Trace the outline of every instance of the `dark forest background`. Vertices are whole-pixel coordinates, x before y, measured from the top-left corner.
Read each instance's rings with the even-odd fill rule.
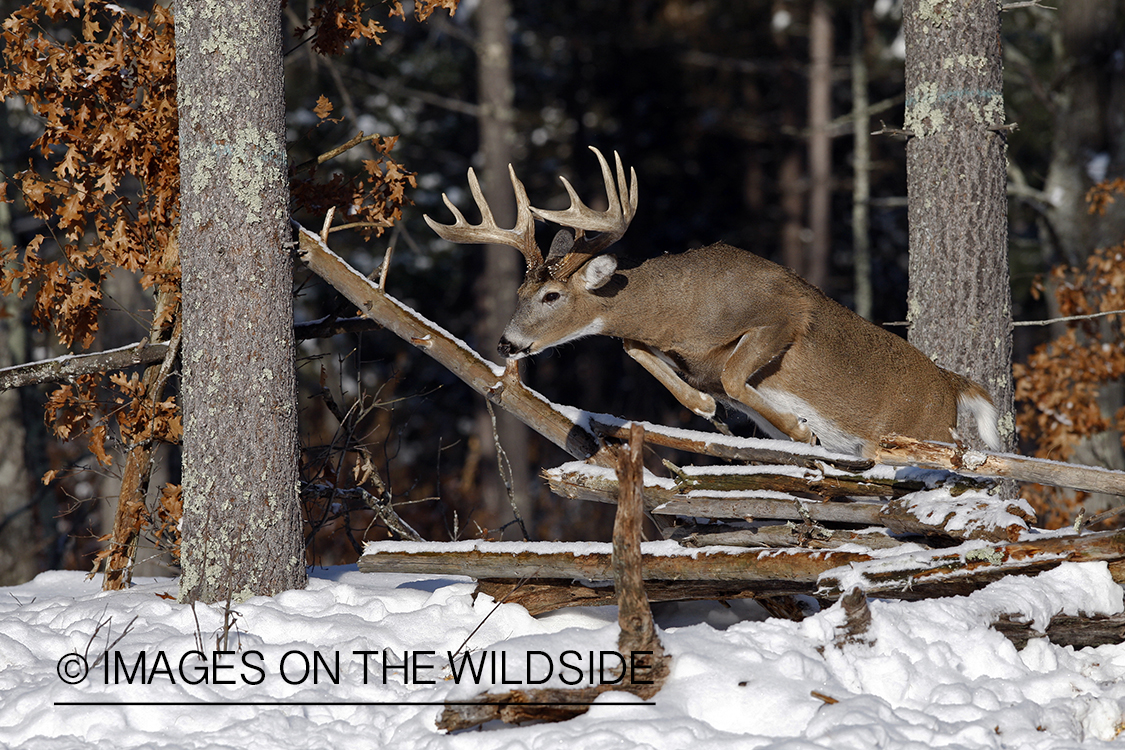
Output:
[[[612,3],[464,0],[452,18],[442,11],[425,23],[389,19],[381,44],[355,42],[342,56],[326,58],[296,37],[286,58],[290,164],[301,164],[363,132],[399,137],[393,154],[418,180],[402,222],[369,242],[355,232],[332,234],[332,249],[365,273],[375,270],[393,244],[386,290],[496,361],[497,326],[512,309],[523,261],[508,247],[509,263],[476,246],[450,246],[431,233],[421,216],[450,222],[442,191],[474,219],[465,170],[511,161],[536,205],[562,207],[567,199],[557,176],[565,174],[594,206],[603,188],[589,145],[619,154],[639,175],[640,209],[618,249],[638,259],[723,241],[790,265],[844,304],[889,327],[906,319],[907,271],[906,181],[903,139],[870,132],[902,127],[904,92],[900,2],[645,0]],[[1125,214],[1117,203],[1102,217],[1087,212],[1086,190],[1125,171],[1125,1],[1067,0],[1056,10],[1020,3],[1002,15],[1007,119],[1019,126],[1009,137],[1010,249],[1014,319],[1043,320],[1059,312],[1051,294],[1033,294],[1036,279],[1061,263],[1082,266],[1088,254],[1125,238]],[[365,416],[347,421],[350,438],[366,446],[400,513],[427,539],[519,537],[499,474],[492,429],[483,401],[445,370],[390,334],[373,330],[300,342],[301,424],[306,466],[331,457],[333,473],[348,477],[357,454],[340,452],[340,423],[320,394],[323,386],[344,411],[358,403]],[[119,477],[92,461],[83,441],[57,442],[43,424],[44,386],[7,391],[0,402],[0,537],[20,527],[20,545],[7,547],[13,583],[38,569],[85,568],[112,520]],[[611,340],[594,338],[566,345],[528,362],[524,379],[553,402],[671,425],[711,429],[686,411]],[[544,439],[501,421],[500,440],[512,465],[514,497],[533,539],[605,539],[612,512],[551,496],[536,474],[569,458]],[[310,561],[327,565],[355,561],[355,540],[387,537],[366,511],[309,504]],[[0,367],[63,354],[53,334],[32,327],[24,300],[8,295],[0,325]],[[152,308],[151,297],[122,273],[92,351],[133,343],[148,333],[133,311]],[[17,100],[8,98],[0,115],[0,161],[6,174],[24,167],[39,126]],[[355,311],[299,265],[295,281],[299,322]],[[0,244],[26,244],[43,223],[3,203]],[[498,94],[479,73],[481,57],[496,43],[497,28],[510,57]],[[1117,428],[1095,448],[1077,447],[1074,459],[1124,468]],[[1020,326],[1014,332],[1017,363],[1061,328]],[[178,450],[163,447],[156,487],[179,481]],[[165,550],[150,549],[137,572],[169,574]],[[1107,414],[1121,408],[1121,383],[1101,389]],[[871,109],[859,121],[870,153],[855,138],[857,94]],[[293,0],[286,11],[293,29],[304,24],[305,2]],[[857,172],[869,175],[869,195],[855,211]],[[330,123],[312,112],[322,95],[334,105]],[[361,146],[340,157],[343,163],[370,157]],[[324,217],[298,214],[295,218],[316,229]],[[1037,437],[1024,431],[1021,448],[1031,454]],[[47,485],[37,479],[52,469],[60,473]],[[0,2],[5,16],[19,5]],[[491,201],[510,203],[510,190]]]

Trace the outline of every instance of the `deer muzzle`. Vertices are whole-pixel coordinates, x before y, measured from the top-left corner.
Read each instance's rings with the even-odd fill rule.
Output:
[[[528,356],[531,345],[519,348],[505,337],[501,337],[497,349],[500,355],[507,359],[519,359]]]

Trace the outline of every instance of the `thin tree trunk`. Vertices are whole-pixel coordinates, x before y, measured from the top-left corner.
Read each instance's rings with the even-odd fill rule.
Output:
[[[33,484],[25,456],[27,436],[19,390],[0,391],[0,586],[16,585],[32,579],[38,571],[38,550],[33,497]],[[12,366],[21,359],[19,341],[26,334],[19,308],[22,304],[13,296],[0,301],[0,309],[8,314],[0,319],[0,367]],[[14,243],[10,228],[11,207],[4,202],[0,207],[0,245],[10,246]]]
[[[811,9],[809,32],[809,135],[808,144],[809,184],[809,218],[810,240],[806,270],[806,279],[818,288],[825,289],[829,279],[831,240],[831,152],[832,140],[828,129],[831,116],[831,98],[833,43],[833,28],[830,10],[825,0],[814,0]]]
[[[23,402],[26,397],[18,391],[0,391],[0,586],[15,585],[30,580],[39,570],[39,546],[41,523],[36,523],[34,483],[29,463],[29,427]],[[12,295],[0,301],[0,347],[0,368],[10,367],[26,361],[29,348],[27,322],[23,313],[26,303]],[[11,247],[16,243],[11,226],[12,215],[10,203],[0,203],[0,246]],[[0,158],[8,152],[8,132],[0,146]],[[33,429],[44,429],[40,419]],[[0,112],[7,114],[7,106],[0,106]]]
[[[1010,450],[1014,442],[1011,364],[1011,309],[1007,249],[1006,144],[1004,131],[992,129],[1004,125],[999,7],[988,0],[937,4],[916,0],[906,0],[903,11],[906,48],[906,129],[913,134],[907,145],[907,172],[909,203],[910,283],[908,298],[909,340],[940,365],[978,381],[989,391],[1000,413],[1000,436]],[[972,444],[980,444],[973,427],[965,437]]]
[[[130,586],[139,540],[139,532],[147,523],[147,495],[154,466],[154,452],[158,446],[153,431],[128,449],[122,471],[120,489],[110,539],[112,550],[105,562],[103,582],[103,590],[120,590]],[[180,338],[178,321],[180,316],[176,313],[177,326],[172,338],[174,342],[162,362],[147,367],[142,378],[146,403],[154,404],[162,401],[178,350]],[[162,291],[158,295],[154,320],[161,320],[163,309],[178,303],[174,292]],[[149,339],[155,341],[163,334],[155,324]]]
[[[869,101],[868,90],[868,72],[866,58],[865,8],[867,4],[862,0],[855,0],[853,5],[851,51],[854,162],[853,201],[852,218],[855,310],[861,317],[870,320],[873,314],[873,303],[869,227],[870,176],[871,163]]]
[[[512,191],[508,171],[514,141],[513,116],[514,85],[512,80],[511,47],[508,28],[511,12],[509,0],[491,0],[478,6],[474,15],[478,30],[478,85],[481,114],[479,119],[482,189],[500,226],[513,226],[515,219]],[[483,405],[477,411],[476,431],[483,455],[496,455],[489,447],[504,451],[511,474],[505,478],[494,461],[485,462],[480,471],[482,497],[491,523],[506,523],[512,514],[507,482],[524,524],[532,523],[533,509],[530,493],[531,476],[527,447],[531,435],[524,425],[505,412],[496,413],[496,429],[494,433],[492,416]],[[476,285],[477,319],[474,329],[479,349],[499,361],[495,348],[514,309],[516,292],[520,282],[523,261],[519,254],[507,246],[489,245],[484,248],[485,259]]]
[[[180,119],[182,312],[183,316],[183,518],[181,600],[210,602],[272,594],[306,585],[298,496],[296,401],[287,164],[284,135],[281,4],[275,0],[233,0],[219,7],[192,0],[180,0],[176,6],[177,99]]]

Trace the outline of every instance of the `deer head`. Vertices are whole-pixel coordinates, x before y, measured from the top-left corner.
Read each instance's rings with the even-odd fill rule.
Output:
[[[519,289],[517,308],[497,347],[502,356],[513,359],[531,355],[557,344],[602,332],[593,293],[607,284],[616,271],[616,257],[602,254],[624,234],[635,213],[637,205],[637,176],[632,169],[628,183],[620,156],[615,153],[616,181],[604,156],[595,148],[591,147],[601,166],[609,207],[603,212],[594,211],[583,203],[572,186],[564,177],[560,178],[571,200],[570,208],[559,212],[531,207],[525,188],[509,165],[509,171],[516,197],[517,215],[515,226],[509,230],[498,227],[484,198],[474,171],[467,171],[470,190],[481,214],[481,224],[471,225],[443,193],[443,200],[456,218],[453,224],[441,224],[426,216],[427,223],[442,238],[453,242],[471,244],[502,244],[514,247],[524,256],[527,266],[524,282]],[[556,235],[545,257],[536,243],[534,232],[534,217],[573,229],[573,235],[563,229]]]

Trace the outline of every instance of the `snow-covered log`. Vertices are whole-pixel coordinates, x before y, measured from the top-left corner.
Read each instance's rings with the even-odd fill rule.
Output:
[[[674,582],[688,592],[691,582],[731,582],[748,595],[806,594],[833,599],[857,586],[872,596],[909,599],[966,594],[1007,575],[1027,575],[1051,569],[1065,562],[1106,561],[1115,580],[1125,584],[1125,531],[1110,531],[1076,535],[1042,536],[1014,543],[988,544],[976,541],[941,550],[916,549],[883,551],[782,549],[756,550],[715,547],[691,550],[669,541],[642,544],[644,581]],[[531,543],[468,541],[447,543],[371,542],[358,563],[360,571],[469,576],[478,579],[509,579],[513,588],[521,578],[545,585],[551,580],[569,586],[574,579],[607,582],[613,577],[608,543]],[[519,601],[519,591],[514,591],[506,601]]]
[[[823,468],[816,470],[793,466],[730,466],[726,467],[684,467],[675,481],[647,474],[644,490],[648,512],[659,515],[729,519],[778,519],[883,526],[897,534],[937,535],[960,539],[1016,540],[1027,528],[1034,515],[1023,500],[1008,501],[992,497],[975,485],[940,484],[948,475],[914,476],[904,480],[896,478],[893,471],[856,475]],[[572,462],[544,473],[553,491],[560,496],[613,503],[617,493],[616,477],[610,471],[578,462]],[[888,502],[841,501],[833,502],[817,499],[821,496],[836,497],[843,495],[870,495],[897,496]]]
[[[957,446],[921,441],[900,436],[892,436],[882,439],[876,458],[878,462],[892,466],[913,466],[953,471],[966,476],[1001,478],[1125,497],[1125,472],[1017,455],[965,450]]]

